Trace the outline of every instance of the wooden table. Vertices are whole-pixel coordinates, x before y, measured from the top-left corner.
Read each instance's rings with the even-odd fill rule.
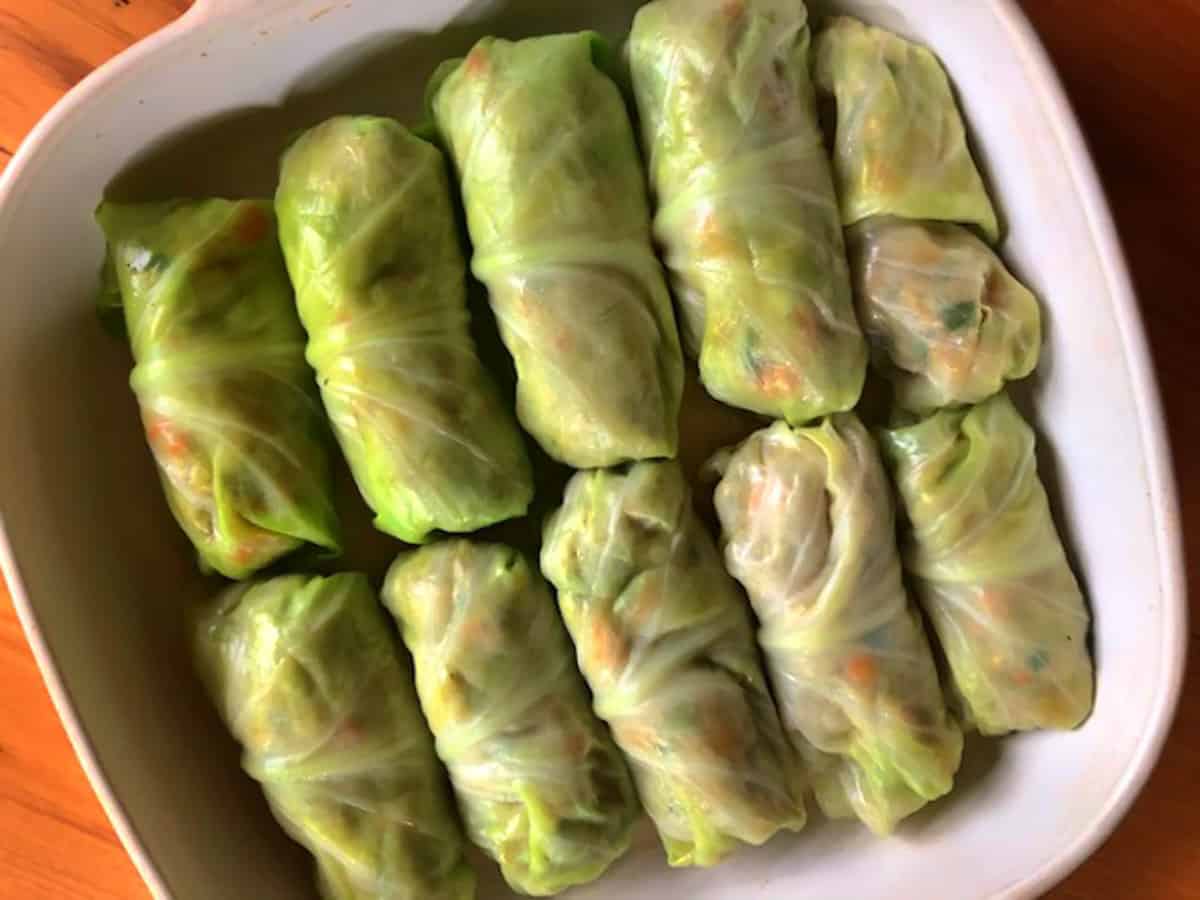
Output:
[[[1200,668],[1200,544],[1200,460],[1188,462],[1200,432],[1200,416],[1192,412],[1200,398],[1200,139],[1195,130],[1200,121],[1200,0],[1022,0],[1061,70],[1084,125],[1109,191],[1141,295],[1170,422],[1179,478],[1194,600],[1190,661]],[[25,900],[141,898],[147,894],[90,789],[54,713],[4,588],[0,583],[0,896]],[[0,168],[38,118],[90,69],[183,12],[190,0],[0,0]],[[1185,690],[1179,717],[1161,763],[1132,813],[1105,847],[1051,896],[1059,900],[1182,900],[1200,895],[1200,680],[1193,680]]]

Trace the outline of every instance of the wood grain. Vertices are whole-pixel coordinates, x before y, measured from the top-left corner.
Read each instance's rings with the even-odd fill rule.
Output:
[[[1061,72],[1087,132],[1108,191],[1138,285],[1171,427],[1189,559],[1200,560],[1200,461],[1189,452],[1200,440],[1200,419],[1191,416],[1200,382],[1193,369],[1200,341],[1200,318],[1193,307],[1200,280],[1200,230],[1195,225],[1200,202],[1200,93],[1200,2],[1191,0],[1021,0]],[[143,898],[148,895],[110,828],[68,745],[20,630],[6,590],[0,589],[0,895],[28,900]],[[186,10],[189,0],[0,0],[0,169],[38,118],[69,88],[101,62]],[[1200,792],[1200,683],[1192,680],[1185,689],[1179,716],[1161,763],[1127,820],[1104,848],[1050,896],[1058,900],[1137,897],[1141,900],[1187,900],[1200,897]],[[1200,666],[1200,599],[1194,599],[1190,662]],[[1193,598],[1200,598],[1200,568],[1188,570]]]

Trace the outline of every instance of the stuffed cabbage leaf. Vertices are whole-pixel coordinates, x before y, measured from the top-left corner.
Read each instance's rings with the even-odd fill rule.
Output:
[[[654,233],[665,252],[690,349],[698,353],[702,381],[711,395],[728,404],[797,423],[855,407],[862,389],[868,354],[854,314],[837,199],[818,121],[809,67],[811,38],[803,0],[656,0],[638,11],[629,44],[629,57],[651,180],[658,204]]]
[[[448,63],[436,74],[430,90],[434,118],[458,170],[474,250],[473,271],[487,285],[502,337],[517,365],[517,417],[553,458],[577,468],[599,467],[634,459],[675,456],[683,378],[682,355],[664,274],[653,249],[645,184],[632,126],[618,86],[606,72],[606,47],[596,34],[581,33],[533,38],[515,42],[489,38],[479,41],[464,60]]]
[[[171,511],[198,551],[201,564],[232,578],[245,577],[308,542],[335,551],[339,548],[339,526],[334,508],[326,431],[311,372],[304,360],[304,332],[297,318],[269,204],[258,200],[231,201],[217,199],[127,205],[104,202],[95,214],[109,244],[102,300],[111,312],[118,288],[135,363],[131,381]]]
[[[573,661],[571,646],[545,582],[516,550],[455,539],[400,556],[388,574],[383,600],[398,621],[414,658],[418,693],[457,794],[470,838],[498,862],[512,888],[533,896],[547,896],[593,880],[628,849],[638,806],[628,770],[606,727],[594,715],[586,689]]]
[[[886,216],[862,221],[848,232],[859,316],[874,351],[875,363],[895,385],[897,402],[903,408],[920,412],[953,405],[977,403],[1000,391],[1007,382],[1028,376],[1038,364],[1041,346],[1041,313],[1036,297],[1014,278],[992,250],[965,228],[953,224],[911,222]]]
[[[575,644],[578,662],[592,690],[597,713],[611,725],[616,742],[630,761],[643,805],[652,816],[672,866],[712,866],[738,847],[738,842],[760,845],[781,829],[799,830],[805,822],[796,762],[786,741],[759,662],[748,611],[736,585],[722,567],[716,548],[694,511],[681,468],[674,462],[636,464],[624,471],[579,472],[568,485],[564,505],[547,521],[541,559],[543,571],[558,590],[558,603]]]
[[[884,446],[912,530],[903,554],[919,598],[936,631],[967,720],[985,735],[1043,728],[1071,729],[1083,723],[1092,708],[1094,686],[1093,669],[1087,644],[1090,619],[1081,590],[1066,557],[1037,468],[1034,433],[1003,392],[976,407],[940,412],[917,424],[884,432]]]
[[[828,816],[857,816],[878,834],[889,834],[900,820],[950,791],[961,759],[962,733],[947,711],[928,639],[902,584],[890,488],[874,443],[855,415],[845,413],[808,429],[794,430],[781,422],[757,433],[717,463],[724,473],[714,499],[724,534],[726,567],[746,588],[761,625],[759,635],[785,728],[807,764],[820,805]]]
[[[275,201],[283,249],[296,290],[299,312],[309,335],[307,357],[317,372],[324,403],[362,494],[376,514],[376,526],[402,540],[420,544],[432,531],[469,532],[525,513],[533,494],[532,474],[517,425],[479,359],[469,331],[464,260],[460,249],[445,162],[439,150],[390,119],[369,116],[331,118],[301,136],[285,154]]]
[[[286,576],[255,584],[243,583],[226,591],[200,615],[195,635],[198,666],[223,719],[244,748],[243,766],[262,786],[274,814],[290,836],[314,854],[322,894],[328,900],[471,900],[475,895],[475,875],[464,858],[465,843],[426,724],[421,717],[410,674],[365,575],[343,574],[325,578]]]
[[[836,132],[832,154],[845,226],[879,214],[911,219],[947,221],[977,226],[989,241],[995,242],[999,235],[998,218],[968,145],[964,123],[947,74],[935,54],[890,32],[847,17],[836,17],[823,29],[816,42],[814,74],[818,89],[836,103]]]

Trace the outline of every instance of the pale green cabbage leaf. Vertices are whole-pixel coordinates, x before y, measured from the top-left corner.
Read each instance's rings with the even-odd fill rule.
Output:
[[[432,531],[469,532],[525,513],[533,494],[532,473],[517,425],[480,360],[470,333],[466,294],[466,264],[460,249],[445,162],[439,150],[390,119],[369,116],[331,118],[302,135],[285,154],[275,200],[283,250],[296,291],[299,312],[309,335],[307,356],[317,373],[324,404],[355,478],[381,529],[412,544],[423,542]]]
[[[655,236],[664,249],[690,350],[698,354],[702,382],[713,396],[729,404],[796,423],[855,407],[863,386],[868,354],[854,314],[837,198],[818,120],[810,73],[810,35],[806,5],[800,0],[659,0],[640,9],[627,48],[651,182],[656,198]]]
[[[264,200],[211,200],[136,204],[102,203],[96,215],[109,244],[102,293],[103,313],[110,317],[120,302],[136,366],[130,379],[170,508],[199,553],[201,564],[234,579],[244,577],[308,542],[335,552],[339,547],[339,527],[333,503],[327,434],[311,373],[304,359],[304,336],[277,241],[274,215]]]
[[[784,422],[765,429],[716,461],[723,474],[714,499],[724,534],[726,567],[745,586],[761,625],[759,636],[786,730],[807,763],[819,803],[828,816],[857,816],[878,834],[889,834],[900,820],[951,791],[962,753],[962,733],[946,708],[932,653],[916,610],[905,593],[896,543],[891,490],[873,440],[855,416],[843,413],[808,429],[792,429]]]
[[[592,690],[597,713],[611,725],[617,744],[629,759],[640,794],[673,866],[712,866],[743,844],[761,845],[781,829],[799,830],[805,823],[798,763],[788,746],[762,671],[745,599],[723,568],[715,545],[692,508],[690,494],[679,464],[642,462],[626,469],[577,473],[568,486],[564,504],[546,523],[541,561],[543,571],[558,590],[558,603],[576,647],[577,660]]]
[[[606,727],[594,716],[586,687],[575,666],[571,646],[546,583],[518,552],[503,546],[452,539],[400,556],[391,568],[384,589],[384,601],[397,620],[414,658],[418,693],[457,794],[470,838],[498,862],[506,879],[516,891],[545,897],[596,879],[628,849],[638,806],[630,774]]]
[[[647,194],[634,133],[620,90],[606,70],[607,50],[598,35],[581,33],[509,41],[491,38],[480,41],[465,59],[444,64],[430,85],[431,104],[437,127],[458,170],[474,250],[473,271],[489,288],[492,308],[517,370],[517,413],[523,425],[553,458],[579,469],[637,459],[675,456],[678,444],[678,420],[683,384],[682,355],[665,277],[652,245]]]
[[[895,386],[897,404],[918,413],[948,406],[977,403],[1000,391],[1007,382],[1024,378],[1038,366],[1042,339],[1041,314],[1037,298],[1011,274],[994,251],[968,230],[956,225],[881,217],[862,222],[849,230],[850,255],[860,319],[873,349],[875,364]]]
[[[836,17],[820,32],[815,45],[814,76],[819,90],[836,104],[836,133],[833,137],[833,160],[845,226],[873,216],[890,215],[908,219],[945,221],[977,226],[988,240],[995,243],[1000,233],[996,212],[969,148],[964,122],[946,72],[934,53],[897,35],[847,17]]]
[[[1037,468],[1034,434],[1004,392],[975,407],[940,412],[914,425],[884,432],[883,442],[910,528],[903,556],[919,598],[939,637],[965,716],[980,732],[991,735],[1042,728],[1071,729],[1083,723],[1092,708],[1095,676],[1087,644],[1090,618],[1080,587],[1067,560]]]
[[[465,842],[427,725],[420,714],[411,674],[366,577],[355,573],[327,577],[288,576],[232,587],[201,612],[195,632],[197,665],[224,721],[242,746],[244,769],[260,783],[276,818],[291,836],[315,856],[322,895],[329,900],[474,900],[475,876],[465,859]]]

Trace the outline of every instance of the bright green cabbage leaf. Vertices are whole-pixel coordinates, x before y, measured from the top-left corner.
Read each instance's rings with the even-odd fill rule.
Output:
[[[916,611],[905,593],[896,545],[891,490],[873,441],[855,416],[844,413],[810,429],[794,430],[780,421],[716,461],[724,473],[714,499],[724,534],[726,566],[747,590],[762,627],[759,634],[786,731],[808,764],[819,802],[828,816],[857,816],[878,834],[888,834],[903,818],[950,791],[961,759],[962,733],[946,709],[931,650]]]
[[[1040,306],[1031,292],[1015,279],[992,250],[968,230],[954,224],[913,222],[881,216],[858,224],[849,231],[850,256],[860,320],[873,348],[876,364],[895,385],[897,403],[908,410],[925,411],[953,405],[977,403],[1000,391],[1006,382],[1028,376],[1038,364],[1042,339]]]
[[[469,532],[525,513],[533,494],[531,470],[517,425],[480,361],[469,331],[464,261],[459,244],[443,154],[391,119],[364,116],[332,118],[303,135],[285,154],[275,201],[283,250],[296,291],[299,312],[309,334],[308,359],[316,369],[324,403],[362,494],[376,514],[376,526],[402,540],[420,544],[432,531]]]
[[[98,319],[103,328],[113,336],[123,338],[127,337],[125,327],[125,318],[120,285],[115,264],[111,254],[106,251],[99,276],[99,286],[96,297],[96,310]]]
[[[198,667],[223,718],[244,749],[243,766],[261,784],[276,817],[289,834],[315,855],[322,895],[329,900],[473,900],[475,877],[464,857],[465,843],[428,729],[422,718],[408,669],[365,575],[343,574],[325,578],[290,576],[231,588],[201,613],[195,635]]]
[[[676,463],[639,463],[627,469],[578,473],[568,485],[564,505],[547,522],[540,565],[558,589],[558,603],[576,646],[577,660],[592,689],[596,710],[611,726],[618,745],[630,760],[643,804],[654,821],[672,866],[712,866],[743,843],[760,845],[781,829],[799,830],[805,822],[796,761],[785,739],[760,666],[747,607],[736,585],[722,567],[716,548],[693,509],[682,471]]]
[[[836,196],[817,117],[809,67],[810,36],[806,6],[801,0],[658,0],[643,7],[635,20],[628,51],[652,185],[658,205],[654,231],[665,252],[690,349],[698,353],[702,380],[709,393],[726,403],[797,423],[856,406],[863,386],[868,355],[854,313]]]
[[[843,223],[848,226],[875,215],[892,215],[908,219],[945,221],[976,225],[992,243],[1000,236],[997,216],[967,143],[964,123],[947,76],[938,59],[928,49],[846,16],[832,19],[816,40],[815,77],[819,90],[836,100],[837,120],[833,159],[841,200]]]
[[[638,806],[629,772],[606,727],[593,714],[585,685],[575,666],[570,643],[546,584],[519,553],[506,547],[454,539],[401,556],[391,568],[384,589],[384,601],[398,621],[415,661],[417,692],[437,740],[438,753],[447,765],[471,839],[497,861],[512,888],[533,896],[547,896],[596,879],[628,849]]]
[[[967,718],[985,735],[1043,728],[1071,729],[1085,721],[1093,703],[1093,670],[1087,646],[1090,619],[1080,588],[1065,556],[1037,470],[1035,434],[1003,392],[975,408],[941,412],[915,425],[884,432],[884,446],[912,529],[903,555],[919,598],[938,635]]]
[[[199,552],[201,562],[232,578],[242,578],[307,542],[332,550],[339,549],[339,528],[334,508],[325,428],[311,373],[304,360],[304,338],[276,238],[273,213],[265,201],[204,200],[132,205],[102,203],[96,215],[110,245],[104,299],[112,310],[114,275],[136,364],[131,380],[172,513]]]
[[[473,271],[487,285],[502,337],[516,362],[518,414],[524,426],[554,458],[577,468],[599,467],[633,459],[675,456],[683,379],[682,356],[664,274],[652,247],[647,196],[634,135],[619,88],[603,69],[605,48],[598,35],[582,33],[533,38],[514,43],[490,38],[480,41],[464,60],[448,63],[436,74],[429,93],[435,120],[460,174],[470,233],[475,247]]]

